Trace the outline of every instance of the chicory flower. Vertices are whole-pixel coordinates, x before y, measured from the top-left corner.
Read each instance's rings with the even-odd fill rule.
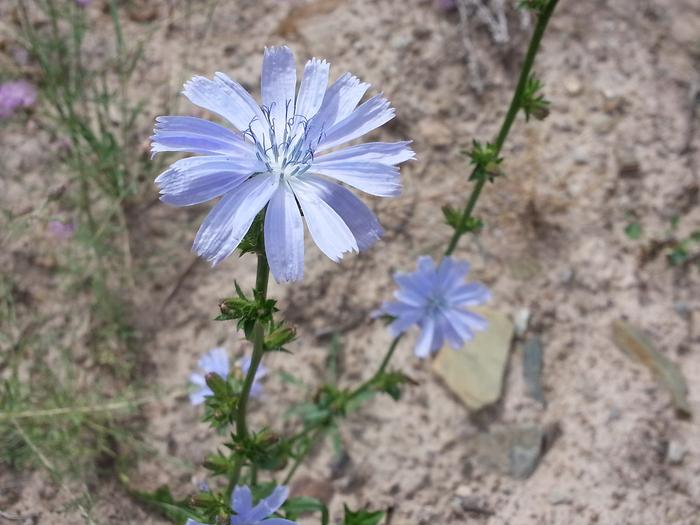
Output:
[[[491,294],[485,286],[476,282],[464,283],[469,269],[468,263],[455,261],[449,257],[444,257],[437,268],[431,257],[423,256],[418,259],[416,272],[410,273],[398,273],[393,277],[399,288],[395,293],[395,301],[384,303],[378,313],[391,316],[395,318],[389,326],[390,333],[395,337],[406,331],[413,325],[419,325],[420,334],[415,347],[416,356],[423,358],[440,349],[446,340],[455,349],[461,348],[464,342],[473,339],[474,331],[486,329],[487,320],[467,308],[482,304],[489,300]]]
[[[295,59],[288,46],[265,49],[261,79],[262,105],[258,104],[242,86],[223,73],[216,73],[213,79],[197,76],[185,84],[183,94],[194,104],[224,118],[238,131],[199,118],[186,116],[158,116],[152,141],[152,154],[167,151],[189,152],[201,155],[176,161],[156,179],[163,202],[176,206],[189,206],[222,197],[205,219],[194,240],[193,250],[215,265],[235,251],[260,211],[264,210],[264,241],[271,272],[278,283],[303,279],[304,255],[304,221],[314,242],[325,255],[337,262],[345,252],[366,250],[379,239],[383,231],[372,211],[339,181],[374,196],[391,197],[400,194],[401,184],[398,164],[415,157],[407,142],[372,142],[333,150],[379,127],[394,117],[394,110],[381,94],[357,106],[370,86],[347,72],[328,87],[329,63],[313,58],[306,63],[298,91]]]

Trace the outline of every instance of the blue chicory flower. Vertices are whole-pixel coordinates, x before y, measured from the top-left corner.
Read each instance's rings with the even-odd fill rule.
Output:
[[[202,373],[193,372],[189,378],[190,382],[198,388],[190,394],[190,400],[193,405],[197,405],[203,403],[206,397],[212,396],[213,392],[206,383],[206,375],[210,373],[215,373],[225,379],[229,374],[229,358],[225,348],[218,347],[211,350],[201,357],[198,363],[199,368],[204,372]]]
[[[203,119],[186,116],[158,116],[152,141],[152,152],[183,151],[201,155],[176,161],[156,179],[163,202],[176,206],[189,206],[222,197],[203,222],[195,238],[193,250],[215,265],[232,253],[240,243],[258,213],[266,207],[264,225],[265,246],[272,274],[278,283],[303,279],[304,253],[304,220],[315,243],[323,253],[337,263],[345,252],[366,250],[378,240],[383,231],[372,211],[349,190],[333,181],[339,181],[374,196],[389,197],[400,194],[401,185],[398,164],[415,157],[407,142],[371,142],[328,152],[379,127],[394,117],[394,110],[383,96],[378,95],[357,106],[370,86],[347,72],[328,87],[329,63],[313,58],[306,63],[298,91],[294,56],[288,47],[265,48],[261,79],[262,106],[239,84],[218,71],[212,80],[198,75],[185,84],[183,93],[192,103],[226,119],[238,132]]]
[[[396,319],[388,326],[393,336],[397,336],[415,324],[419,326],[421,331],[414,350],[417,357],[423,358],[440,349],[446,340],[455,349],[461,348],[464,342],[472,339],[474,330],[484,330],[488,322],[481,316],[467,310],[468,307],[482,304],[489,300],[491,294],[485,286],[478,282],[464,283],[469,269],[469,264],[465,262],[458,262],[449,257],[444,257],[437,268],[430,257],[423,256],[418,259],[416,272],[410,273],[396,273],[394,279],[400,288],[394,293],[396,300],[384,303],[378,313],[392,316]]]
[[[257,505],[253,506],[252,494],[248,486],[236,486],[231,497],[231,505],[232,509],[235,513],[230,520],[230,525],[296,525],[295,522],[282,518],[268,517],[279,509],[288,497],[288,489],[284,486],[277,486],[269,496],[259,501]],[[207,525],[191,519],[188,519],[186,525]]]
[[[261,398],[263,391],[263,387],[260,382],[261,378],[265,377],[268,371],[264,364],[260,363],[256,371],[250,391],[250,397],[255,398]],[[252,360],[252,356],[244,356],[237,361],[237,365],[241,370],[244,376],[247,375]]]

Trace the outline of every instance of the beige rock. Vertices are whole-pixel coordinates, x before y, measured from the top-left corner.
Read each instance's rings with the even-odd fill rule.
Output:
[[[466,343],[462,349],[455,350],[447,346],[440,351],[433,363],[433,370],[442,379],[446,386],[460,398],[469,408],[477,410],[497,401],[501,397],[504,370],[508,358],[514,331],[514,325],[505,314],[484,308],[477,311],[488,319],[489,325],[486,331],[477,333],[473,341]]]

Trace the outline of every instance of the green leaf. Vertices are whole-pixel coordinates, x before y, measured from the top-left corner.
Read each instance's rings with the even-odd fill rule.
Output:
[[[130,494],[137,499],[153,507],[158,510],[166,517],[172,520],[179,525],[183,525],[190,518],[194,519],[198,521],[205,519],[195,513],[186,500],[176,501],[171,494],[169,487],[165,486],[161,486],[155,492],[146,492],[130,490]]]
[[[673,266],[680,266],[689,259],[689,254],[687,250],[683,244],[679,244],[678,246],[674,247],[671,251],[667,256],[669,263]]]
[[[302,496],[288,499],[285,503],[282,508],[286,514],[286,517],[291,520],[295,520],[302,514],[306,514],[316,512],[320,512],[322,515],[322,524],[328,524],[328,510],[325,504],[315,498]]]
[[[641,238],[642,234],[642,226],[638,223],[634,222],[629,224],[625,227],[624,231],[627,237],[632,240],[637,240]]]
[[[384,517],[385,513],[382,511],[365,511],[367,510],[352,511],[344,504],[345,516],[341,525],[378,525]]]
[[[480,231],[483,227],[483,222],[481,219],[474,217],[468,217],[463,226],[460,224],[462,220],[462,212],[455,209],[448,205],[447,205],[442,208],[446,223],[456,230],[460,230],[461,233],[474,232]]]

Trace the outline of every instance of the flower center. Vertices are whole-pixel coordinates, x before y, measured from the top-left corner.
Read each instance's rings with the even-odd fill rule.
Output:
[[[301,176],[309,170],[314,156],[314,149],[309,140],[309,122],[303,115],[295,115],[289,116],[291,101],[287,101],[284,119],[273,117],[271,109],[264,106],[260,106],[265,119],[265,126],[268,136],[256,136],[251,124],[244,134],[250,138],[256,147],[256,157],[266,165],[268,173],[278,177],[282,180],[288,180],[292,178]]]
[[[441,296],[434,295],[429,297],[427,301],[426,307],[428,312],[432,314],[440,310],[448,307],[447,301]]]

